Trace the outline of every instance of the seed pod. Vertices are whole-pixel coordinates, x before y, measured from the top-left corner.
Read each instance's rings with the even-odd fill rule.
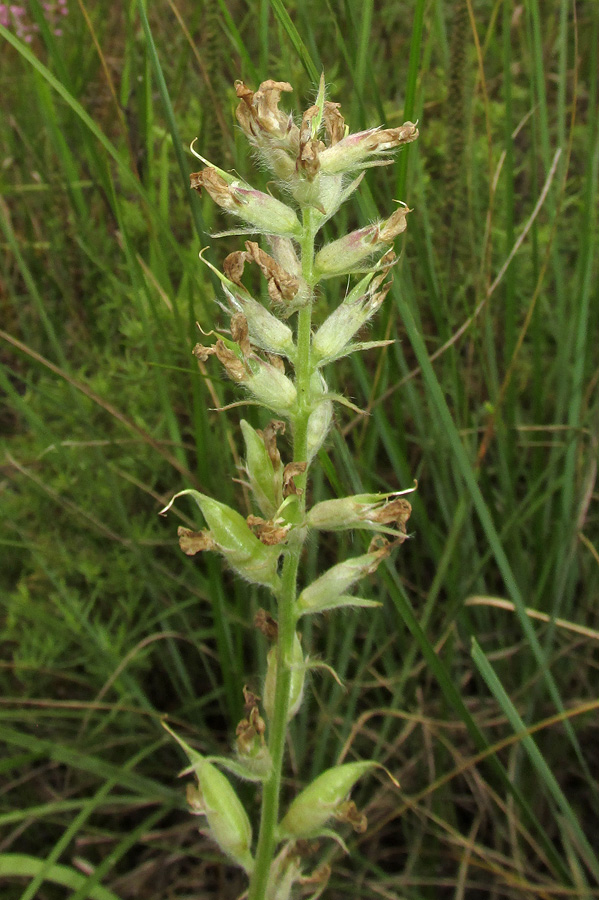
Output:
[[[291,666],[291,677],[289,697],[289,704],[287,721],[291,720],[299,710],[302,701],[305,675],[305,663],[300,640],[296,632],[294,639]],[[277,663],[276,648],[272,648],[268,653],[267,662],[267,672],[264,687],[263,705],[271,723],[274,715]]]
[[[349,597],[345,594],[354,584],[367,575],[372,574],[381,562],[390,552],[390,546],[387,545],[378,550],[349,559],[332,567],[301,592],[297,602],[297,609],[300,615],[308,613],[322,612],[326,610],[351,605],[361,606],[378,605],[370,601],[365,601],[358,598]]]
[[[320,155],[320,170],[327,175],[350,171],[362,167],[366,167],[374,163],[380,165],[392,154],[388,151],[393,151],[401,145],[409,143],[417,139],[419,134],[417,126],[410,122],[407,122],[397,128],[384,129],[380,127],[357,133],[349,134],[324,151]]]
[[[294,799],[279,826],[278,831],[280,838],[309,839],[316,837],[329,819],[343,802],[359,778],[378,764],[372,761],[365,761],[345,764],[328,769],[317,778]]]
[[[254,863],[250,850],[252,839],[252,829],[246,812],[229,781],[217,768],[173,732],[163,723],[166,729],[182,747],[188,757],[198,781],[197,787],[188,785],[187,798],[193,813],[206,816],[210,835],[226,854],[245,870],[249,875],[252,871]]]
[[[168,510],[176,498],[185,495],[191,495],[198,505],[210,529],[210,533],[218,550],[236,572],[250,582],[267,586],[274,590],[278,589],[279,579],[277,572],[277,563],[280,550],[275,546],[266,546],[253,534],[246,521],[241,515],[226,505],[192,489],[187,489],[175,495],[162,513]]]
[[[247,814],[229,781],[217,768],[204,759],[201,763],[194,763],[194,767],[198,780],[198,789],[188,791],[188,799],[193,812],[207,816],[210,835],[225,853],[249,874],[253,868],[253,860],[250,850],[252,838],[252,830]]]
[[[205,189],[218,205],[252,225],[260,233],[292,237],[301,237],[301,225],[293,209],[270,195],[256,190],[227,173],[210,165],[203,170],[190,176],[190,186],[199,191]]]
[[[410,211],[406,206],[400,206],[388,219],[362,228],[324,246],[316,255],[314,262],[314,268],[319,278],[327,278],[359,271],[374,253],[393,242],[394,238],[407,228],[406,217]]]
[[[241,426],[246,448],[246,465],[253,495],[260,510],[268,519],[272,519],[276,513],[283,499],[282,492],[282,475],[281,466],[276,474],[274,466],[263,439],[247,421],[241,420]]]
[[[291,415],[297,403],[297,392],[294,384],[277,366],[260,359],[253,359],[249,362],[252,373],[244,384],[265,407],[280,415]]]
[[[312,460],[323,444],[333,421],[333,402],[329,399],[325,399],[320,402],[309,416],[307,430],[307,449],[308,463]]]
[[[411,504],[394,492],[393,494],[362,494],[322,502],[315,505],[307,514],[307,525],[322,530],[338,531],[359,528],[397,536],[406,535],[406,524],[411,512]],[[391,529],[389,525],[396,525]]]
[[[330,314],[314,335],[312,341],[312,348],[315,356],[321,365],[342,357],[350,350],[350,342],[354,336],[378,310],[383,302],[391,286],[390,280],[379,290],[377,290],[396,257],[391,250],[383,259],[389,258],[389,264],[383,264],[382,274],[374,278],[374,273],[369,273],[346,298],[340,306]]]

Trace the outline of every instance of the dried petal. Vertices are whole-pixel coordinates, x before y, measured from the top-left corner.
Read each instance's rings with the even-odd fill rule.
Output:
[[[391,243],[395,237],[406,230],[407,226],[406,217],[412,210],[400,205],[388,219],[381,223],[378,236],[378,241],[386,243]]]
[[[231,211],[235,211],[237,207],[241,206],[241,201],[235,198],[230,185],[213,167],[208,167],[199,172],[190,174],[190,187],[200,192],[203,187],[214,201],[220,206]]]
[[[248,323],[246,317],[241,313],[235,313],[231,318],[230,326],[232,339],[238,344],[244,357],[247,358],[251,355],[251,347],[248,334]]]
[[[254,620],[255,627],[272,643],[276,642],[278,639],[278,625],[275,619],[263,609],[260,608],[256,613]]]
[[[237,383],[247,382],[249,376],[246,366],[233,351],[226,347],[223,341],[220,338],[215,345],[215,352],[217,357],[225,369],[230,378]]]
[[[367,829],[367,816],[358,810],[354,801],[350,800],[340,804],[336,811],[335,816],[337,820],[351,825],[353,829],[356,833],[363,834]]]
[[[193,556],[202,551],[207,550],[216,550],[217,546],[210,532],[202,531],[197,532],[179,525],[177,533],[179,538],[179,544],[182,551],[189,556]]]
[[[298,475],[303,474],[306,470],[307,466],[307,462],[293,462],[286,465],[283,471],[283,495],[285,498],[291,495],[296,495],[300,496],[304,491],[296,486],[294,480]]]
[[[201,362],[206,362],[216,351],[214,346],[207,347],[197,342],[192,351],[193,355]]]
[[[411,514],[412,510],[411,504],[401,496],[390,501],[378,509],[371,512],[368,517],[370,521],[385,525],[390,524],[394,524],[398,529],[404,533],[406,532],[406,524]]]
[[[241,287],[241,279],[244,270],[246,255],[243,251],[235,251],[226,256],[223,262],[223,271],[226,277]]]
[[[243,686],[244,706],[244,711],[247,718],[253,709],[258,707],[258,703],[260,698],[255,694],[245,685]]]
[[[329,146],[335,146],[345,135],[345,121],[339,110],[341,104],[328,101],[325,101],[323,118],[329,142]]]
[[[248,525],[256,535],[261,542],[267,546],[274,546],[279,544],[286,540],[291,525],[282,525],[274,521],[269,521],[254,515],[249,515],[246,520]]]
[[[284,435],[286,428],[286,423],[280,420],[271,420],[263,431],[257,430],[262,437],[267,451],[273,465],[274,470],[277,471],[281,463],[281,459],[280,454],[277,448],[276,435],[279,433]]]
[[[236,111],[238,122],[249,137],[254,138],[263,132],[283,138],[288,132],[290,119],[289,115],[278,109],[280,98],[282,92],[293,92],[290,83],[268,80],[261,83],[259,89],[254,93],[241,81],[236,82],[235,87],[238,98],[242,101]]]
[[[254,262],[258,265],[268,282],[269,296],[273,302],[283,303],[293,300],[298,291],[300,283],[298,278],[288,272],[254,242],[246,241],[246,259],[250,262]]]

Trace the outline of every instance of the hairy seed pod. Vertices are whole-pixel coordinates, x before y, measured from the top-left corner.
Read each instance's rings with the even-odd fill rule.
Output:
[[[308,839],[315,838],[346,797],[360,777],[377,765],[373,760],[345,764],[328,769],[317,778],[294,799],[279,826],[279,834],[281,838]]]

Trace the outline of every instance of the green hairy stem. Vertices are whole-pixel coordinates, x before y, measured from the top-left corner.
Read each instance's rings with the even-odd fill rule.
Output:
[[[252,240],[224,260],[222,273],[209,264],[220,278],[231,312],[230,330],[209,347],[197,345],[193,352],[202,362],[214,354],[229,376],[261,406],[278,416],[260,431],[241,421],[246,450],[246,469],[257,515],[243,516],[221,502],[191,489],[179,493],[194,496],[208,529],[200,532],[179,528],[181,549],[190,556],[202,551],[218,552],[238,576],[270,590],[272,614],[262,611],[255,624],[274,645],[269,654],[262,699],[244,691],[247,718],[238,723],[236,759],[205,758],[174,734],[188,755],[198,781],[187,793],[193,811],[206,817],[207,831],[229,859],[243,868],[249,877],[248,900],[291,900],[298,885],[308,882],[314,887],[313,900],[323,894],[329,874],[328,865],[306,870],[296,842],[319,838],[342,839],[326,826],[334,816],[363,831],[365,820],[346,800],[355,782],[376,764],[371,761],[348,763],[328,769],[296,796],[281,817],[281,790],[288,723],[301,705],[307,665],[297,628],[300,617],[348,606],[373,607],[378,604],[351,594],[356,583],[370,573],[404,540],[411,507],[400,491],[384,494],[363,494],[307,506],[308,467],[325,440],[332,421],[333,402],[344,399],[329,393],[321,369],[346,355],[388,343],[355,341],[355,336],[382,304],[390,286],[388,275],[397,258],[390,247],[406,226],[407,208],[400,206],[391,216],[315,249],[320,229],[359,186],[362,169],[381,162],[396,149],[419,136],[415,124],[350,134],[336,103],[326,101],[323,76],[315,105],[307,109],[299,126],[278,107],[282,93],[292,90],[287,83],[267,81],[255,93],[239,82],[237,120],[251,143],[282,185],[284,198],[293,197],[295,208],[246,184],[197,154],[207,167],[191,176],[191,187],[206,191],[224,210],[243,220],[244,229],[266,236],[268,251]],[[354,529],[375,531],[368,552],[335,564],[309,585],[298,586],[298,571],[309,531]],[[338,307],[313,330],[312,314],[314,289],[321,280],[358,273],[362,276]],[[254,846],[252,824],[229,778],[214,765],[262,784],[262,802],[258,836]],[[252,297],[241,281],[246,264],[256,264],[268,282],[270,309]],[[292,441],[292,458],[284,467],[276,440],[287,429]]]
[[[297,593],[297,572],[306,535],[305,528],[296,532],[288,548],[283,566],[282,585],[278,600],[277,672],[274,717],[270,725],[269,750],[272,762],[272,774],[264,786],[259,835],[255,859],[255,868],[251,879],[248,900],[260,900],[264,897],[274,855],[289,704],[292,651],[296,622],[294,609]],[[307,401],[310,378],[312,374],[310,350],[312,291],[308,301],[298,315],[296,372],[298,395],[298,409],[291,422],[293,435],[293,460],[307,462],[307,427],[309,412]],[[301,243],[301,267],[304,278],[311,285],[314,250],[314,233],[310,211],[304,211],[303,221],[304,231]],[[301,513],[305,511],[307,471],[297,479],[303,492],[300,501]]]

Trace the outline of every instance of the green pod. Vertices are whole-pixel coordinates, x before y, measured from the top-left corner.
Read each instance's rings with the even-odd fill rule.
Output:
[[[358,527],[369,528],[368,514],[382,503],[388,495],[374,494],[361,494],[323,501],[317,504],[309,511],[307,519],[309,526],[321,530],[345,530]]]
[[[282,471],[280,466],[276,473],[271,459],[262,438],[252,426],[245,420],[241,420],[241,427],[246,449],[246,466],[253,495],[262,514],[269,519],[273,518],[282,502]]]
[[[205,759],[195,767],[199,787],[201,810],[207,819],[211,836],[226,854],[249,873],[253,870],[253,860],[250,849],[252,840],[252,829],[247,815],[237,795],[226,776]]]
[[[362,267],[369,258],[379,249],[377,245],[379,230],[379,226],[375,223],[350,233],[337,240],[325,245],[316,255],[314,261],[314,269],[318,278],[327,278],[351,273]]]
[[[300,640],[296,632],[294,639],[291,666],[291,675],[289,695],[289,703],[287,720],[288,722],[296,715],[302,703],[305,675],[305,663]],[[276,647],[269,651],[267,661],[267,671],[264,684],[263,701],[264,708],[271,723],[274,717],[277,664]]]
[[[375,571],[386,552],[379,550],[349,559],[332,567],[301,592],[297,602],[297,609],[300,615],[318,612],[351,604],[347,601],[353,599],[345,596],[347,590],[362,578]],[[374,603],[355,598],[355,606],[378,605]]]
[[[190,762],[198,781],[197,790],[188,785],[188,798],[192,811],[196,814],[205,815],[208,823],[210,835],[226,854],[244,869],[248,874],[252,873],[254,862],[250,849],[252,840],[252,831],[250,822],[242,804],[226,776],[174,732],[163,722],[163,726],[184,750]]]
[[[317,778],[294,799],[279,826],[278,832],[281,839],[310,839],[315,838],[347,796],[359,778],[378,764],[372,761],[364,761],[345,764],[328,769]]]
[[[244,384],[252,392],[262,405],[280,415],[288,416],[294,412],[297,402],[297,392],[294,384],[279,368],[262,360],[251,360],[252,374]]]
[[[362,494],[324,501],[315,505],[309,512],[306,520],[309,527],[321,530],[334,531],[353,529],[364,529],[395,536],[405,533],[405,525],[411,513],[411,505],[400,496],[413,490],[409,488],[407,491],[395,492],[387,494]]]
[[[244,315],[248,324],[249,337],[254,345],[270,353],[287,356],[291,360],[295,359],[296,349],[293,340],[293,333],[289,327],[278,319],[261,304],[236,285],[233,285],[231,291],[225,284],[225,291],[231,307]]]
[[[199,507],[209,527],[211,535],[219,550],[233,569],[249,582],[264,585],[276,590],[279,585],[279,577],[277,573],[278,560],[281,550],[275,546],[266,546],[255,536],[242,516],[225,504],[215,500],[193,489],[187,489],[175,495],[169,504],[162,512],[166,512],[177,497],[191,495]]]
[[[318,452],[324,443],[333,421],[333,402],[329,399],[323,399],[316,406],[310,415],[308,420],[307,433],[307,452],[308,462],[310,462]]]

